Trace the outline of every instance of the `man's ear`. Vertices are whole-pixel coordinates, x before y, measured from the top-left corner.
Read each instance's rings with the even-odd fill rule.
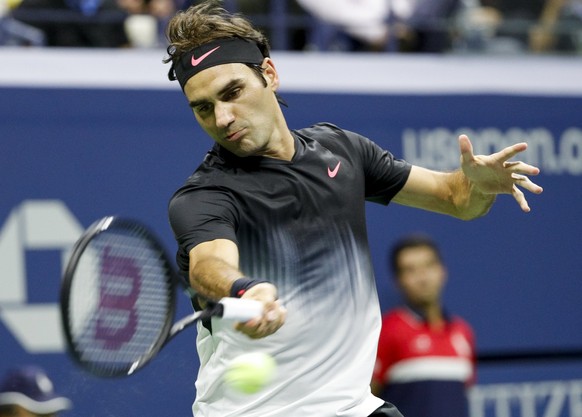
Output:
[[[262,64],[263,72],[264,76],[269,80],[271,87],[273,91],[277,91],[279,84],[279,80],[278,73],[276,69],[273,60],[269,57],[265,57]]]

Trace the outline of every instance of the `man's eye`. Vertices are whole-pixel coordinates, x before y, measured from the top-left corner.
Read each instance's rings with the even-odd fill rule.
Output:
[[[198,113],[205,113],[209,111],[211,107],[209,104],[203,104],[205,105],[200,105],[195,108],[195,111]]]
[[[240,88],[236,88],[232,90],[231,90],[225,95],[225,99],[226,101],[231,100],[236,98],[240,95],[241,91],[241,89]]]

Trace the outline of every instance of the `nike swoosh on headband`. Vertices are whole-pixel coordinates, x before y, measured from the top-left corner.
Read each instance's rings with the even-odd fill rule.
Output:
[[[220,48],[220,45],[207,52],[198,58],[196,59],[193,55],[191,58],[191,63],[193,67],[195,67],[199,65],[202,61],[215,51]]]

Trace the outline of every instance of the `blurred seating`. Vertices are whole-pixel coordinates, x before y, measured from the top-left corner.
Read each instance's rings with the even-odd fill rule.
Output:
[[[456,53],[554,53],[582,53],[582,0],[361,0],[357,2],[350,0],[222,0],[225,8],[245,14],[270,37],[272,50],[319,51],[348,51]],[[0,44],[12,44],[60,46],[122,47],[142,46],[165,47],[165,26],[174,12],[204,0],[22,0],[21,4],[0,20]],[[153,26],[157,27],[156,39],[149,37]],[[17,2],[21,0],[0,0]]]
[[[0,45],[19,46],[46,46],[46,38],[43,32],[38,29],[14,19],[12,16],[12,9],[18,5],[15,1],[9,0],[0,0]]]
[[[251,19],[253,24],[265,33],[269,38],[271,46],[273,50],[304,50],[306,45],[306,34],[312,30],[314,22],[312,18],[300,7],[296,0],[222,0],[223,7],[230,11],[242,13]],[[186,8],[194,4],[199,4],[205,0],[185,0],[180,8]]]
[[[329,50],[344,51],[385,51],[388,40],[388,20],[390,12],[390,3],[386,0],[364,0],[357,2],[350,0],[297,0],[299,4],[313,17],[309,28],[308,43],[308,49],[325,51]]]
[[[5,15],[0,17],[0,45],[15,46],[46,46],[46,37],[43,31],[32,26],[23,23],[9,16]]]
[[[549,53],[567,53],[571,54],[582,53],[582,0],[481,0],[480,7],[476,8],[461,24],[463,38],[474,52],[504,54]]]
[[[124,46],[128,43],[123,24],[127,14],[118,5],[115,0],[23,0],[20,4],[12,10],[12,18],[29,26],[36,28],[44,33],[47,46],[66,47],[102,47],[115,48]]]

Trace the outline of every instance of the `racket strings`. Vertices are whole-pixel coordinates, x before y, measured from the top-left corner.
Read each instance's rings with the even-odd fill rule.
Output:
[[[136,230],[130,229],[98,234],[91,241],[80,258],[76,270],[71,295],[69,319],[73,339],[77,353],[81,360],[101,369],[101,373],[116,373],[120,371],[132,369],[155,349],[167,327],[169,316],[172,311],[173,285],[170,279],[171,270],[162,251]]]

